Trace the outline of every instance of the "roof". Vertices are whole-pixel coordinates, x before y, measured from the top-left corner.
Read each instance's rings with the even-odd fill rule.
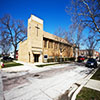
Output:
[[[41,24],[43,24],[43,20],[33,15],[30,15],[32,16],[28,19],[30,23],[31,20],[33,20]]]
[[[72,46],[71,45],[70,43],[67,43],[69,42],[64,39],[55,35],[51,34],[47,32],[43,31],[43,37],[49,39],[59,42],[63,42],[62,43]]]

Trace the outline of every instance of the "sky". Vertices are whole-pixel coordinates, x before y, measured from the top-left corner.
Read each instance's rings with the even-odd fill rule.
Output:
[[[44,31],[48,32],[52,34],[54,34],[56,30],[60,27],[65,28],[67,31],[70,24],[71,24],[71,20],[69,15],[67,14],[65,10],[67,5],[69,4],[70,0],[0,0],[0,17],[3,17],[5,13],[6,14],[10,14],[14,19],[20,19],[24,21],[26,28],[27,26],[28,19],[31,15],[32,14],[44,20]]]
[[[59,27],[61,27],[67,30],[68,32],[68,29],[71,23],[71,18],[67,13],[65,10],[67,5],[68,6],[70,4],[70,0],[0,0],[0,17],[2,17],[6,14],[10,14],[14,19],[19,19],[23,20],[26,27],[27,27],[28,18],[30,18],[31,14],[32,14],[44,20],[44,25],[42,26],[44,26],[43,30],[52,34],[54,34]],[[82,49],[84,49],[87,47],[83,46],[82,45]],[[87,31],[85,31],[85,34],[87,34]]]

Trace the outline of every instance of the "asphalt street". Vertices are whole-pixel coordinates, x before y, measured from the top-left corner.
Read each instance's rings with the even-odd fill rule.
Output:
[[[77,83],[77,81],[80,81],[90,74],[90,73],[92,69],[85,67],[84,64],[74,63],[70,63],[72,64],[63,64],[48,66],[46,66],[42,68],[38,68],[34,66],[28,64],[28,65],[21,66],[23,67],[19,69],[18,67],[14,68],[3,69],[2,72],[3,83],[4,89],[4,95],[6,100],[54,100],[54,99],[56,100],[68,90],[73,84]]]

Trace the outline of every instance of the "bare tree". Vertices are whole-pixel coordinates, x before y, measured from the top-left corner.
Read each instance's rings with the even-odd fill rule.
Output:
[[[7,34],[9,36],[11,44],[13,45],[14,49],[14,58],[16,58],[16,53],[19,42],[24,40],[26,37],[26,29],[23,23],[23,21],[19,20],[15,20],[9,15],[5,15],[4,17],[0,19],[0,28],[3,33],[3,34]]]
[[[62,58],[62,54],[66,50],[68,45],[70,45],[70,43],[68,42],[68,40],[66,36],[67,35],[67,31],[65,29],[63,29],[60,27],[56,30],[56,32],[54,33],[56,36],[55,38],[57,41],[59,41],[60,58]],[[62,59],[60,59],[60,62],[62,62]],[[70,54],[67,54],[70,55]],[[69,53],[69,52],[68,52]]]
[[[68,42],[74,45],[79,46],[81,42],[83,39],[83,33],[82,33],[84,28],[82,27],[84,26],[82,26],[76,22],[76,23],[70,25],[69,29],[69,33],[68,31],[66,35]]]
[[[1,53],[7,55],[9,52],[11,48],[11,45],[10,40],[8,34],[4,34],[4,32],[0,32],[0,47]]]
[[[76,23],[70,25],[68,33],[65,29],[60,28],[62,27],[58,28],[59,29],[55,32],[55,36],[56,35],[60,37],[63,37],[61,38],[56,37],[58,41],[59,39],[60,43],[60,53],[62,57],[62,53],[66,50],[66,46],[63,44],[62,43],[63,41],[64,43],[65,39],[67,44],[71,44],[73,48],[73,55],[76,59],[78,55],[78,53],[79,45],[83,39],[82,37],[83,37],[82,31],[83,33],[84,26],[79,24],[79,23],[76,22]],[[68,55],[70,55],[69,53]]]
[[[69,26],[69,30],[66,35],[67,40],[71,45],[72,43],[73,49],[73,55],[76,59],[78,55],[78,50],[81,43],[82,45],[83,39],[83,34],[84,26],[78,23],[76,22],[78,21],[74,22]]]
[[[96,48],[98,44],[98,40],[97,36],[93,33],[93,35],[89,35],[87,39],[84,40],[87,47],[88,53],[89,58],[90,57],[93,56],[93,52],[95,48]]]
[[[71,2],[70,7],[69,5],[66,9],[67,13],[70,13],[71,14],[71,18],[73,22],[73,23],[77,23],[76,22],[81,24],[82,25],[86,28],[87,26],[91,31],[92,29],[95,33],[96,35],[97,32],[100,33],[100,0],[71,0]],[[98,35],[99,37],[100,35],[100,34]]]
[[[66,30],[61,28],[62,27],[59,27],[54,34],[57,36],[55,37],[57,41],[61,42],[59,44],[60,53],[62,53],[65,49],[64,45],[61,43],[63,42],[66,35],[67,34]]]
[[[84,41],[89,50],[91,49],[91,46],[93,46],[92,50],[93,48],[94,50],[94,46],[97,46],[97,41],[99,41],[100,39],[100,0],[71,0],[71,1],[70,5],[66,7],[66,12],[71,15],[71,18],[72,24],[75,30],[76,27],[80,28],[78,27],[81,26],[83,31],[84,29],[89,28],[87,29],[91,31],[90,32],[86,34],[83,34],[86,35],[88,38]],[[92,35],[90,35],[93,31],[95,35],[95,37],[99,37],[98,38],[94,38],[94,37],[93,33]],[[76,35],[73,35],[73,31],[71,36],[71,31],[70,33],[71,37]],[[85,36],[82,36],[82,37],[83,38]],[[73,42],[74,42],[74,41],[72,38]],[[79,44],[77,41],[76,44],[78,43]],[[80,35],[79,36],[80,38]]]

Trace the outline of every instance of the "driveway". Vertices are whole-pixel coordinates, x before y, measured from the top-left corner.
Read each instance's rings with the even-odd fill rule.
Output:
[[[85,64],[73,63],[71,64],[63,64],[48,66],[46,66],[42,68],[38,68],[34,66],[31,64],[26,65],[19,67],[4,69],[2,70],[4,90],[4,95],[6,100],[56,100],[68,90],[69,90],[72,85],[84,79],[90,73],[92,69],[87,68],[83,65]]]

